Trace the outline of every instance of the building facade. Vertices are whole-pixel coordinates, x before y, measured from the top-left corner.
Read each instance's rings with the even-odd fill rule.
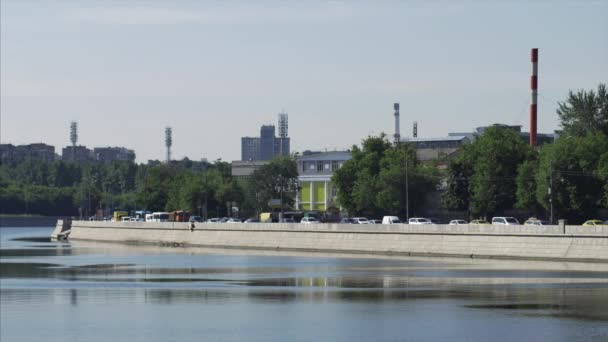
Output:
[[[296,200],[296,210],[307,211],[319,211],[323,212],[331,210],[338,210],[339,206],[336,202],[337,194],[337,188],[331,184],[331,178],[334,172],[343,166],[344,162],[351,159],[351,151],[310,152],[312,151],[305,151],[302,155],[297,158],[297,163],[299,175],[298,179],[300,188]]]
[[[53,146],[42,143],[36,143],[32,144],[15,146],[11,144],[0,144],[0,158],[3,163],[9,163],[7,162],[16,163],[28,160],[34,160],[47,162],[51,162],[55,160],[55,147]]]
[[[261,160],[260,151],[260,137],[241,137],[241,161],[254,161]]]
[[[119,161],[127,161],[134,162],[136,157],[134,151],[123,147],[102,147],[100,148],[94,148],[93,153],[95,160],[104,162]]]
[[[449,137],[427,138],[405,138],[400,140],[402,142],[411,144],[416,150],[417,159],[422,162],[426,162],[443,158],[450,159],[454,157],[462,145],[470,142],[469,138],[465,136],[447,136]]]
[[[62,160],[66,161],[83,162],[93,161],[93,151],[81,145],[75,146],[67,146],[62,149]]]

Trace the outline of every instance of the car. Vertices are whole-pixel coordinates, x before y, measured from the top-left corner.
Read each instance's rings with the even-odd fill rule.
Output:
[[[283,218],[283,222],[286,223],[295,223],[295,220],[291,217],[285,217],[287,218]]]
[[[382,220],[382,224],[400,224],[403,222],[396,216],[384,216]]]
[[[453,220],[452,219],[449,223],[449,225],[465,225],[468,223],[465,220],[457,219]]]
[[[122,222],[129,222],[131,221],[131,217],[127,216],[123,216],[121,219]]]
[[[191,216],[189,220],[189,222],[203,222],[203,220],[201,216]]]
[[[229,223],[242,223],[242,221],[240,219],[236,218],[229,218],[224,222]]]
[[[603,224],[605,223],[600,220],[594,219],[590,219],[592,220],[588,220],[583,223],[583,226],[592,226],[605,225]]]
[[[411,217],[408,221],[409,224],[415,224],[428,225],[433,223],[427,218],[415,217],[414,217],[412,219]]]
[[[204,222],[211,223],[220,223],[220,218],[210,218],[206,221]]]
[[[255,218],[251,218],[247,219],[243,222],[246,223],[259,223],[260,221],[259,219]]]
[[[305,224],[318,224],[320,223],[319,220],[314,217],[305,217],[301,219],[300,223]]]
[[[492,225],[520,225],[519,221],[516,218],[512,217],[493,217],[492,220]]]
[[[468,224],[475,225],[487,225],[490,223],[485,220],[481,219],[476,219],[478,220],[473,220]]]
[[[382,224],[382,221],[381,220],[377,220],[373,219],[375,220],[369,220],[369,224]]]
[[[534,218],[530,218],[524,222],[524,225],[537,225],[541,226],[550,225],[550,222],[548,221],[538,219]]]
[[[353,224],[353,220],[350,218],[342,218],[339,223],[342,224]]]
[[[369,224],[369,220],[367,218],[363,217],[354,217],[356,218],[352,218],[353,222],[353,224]]]

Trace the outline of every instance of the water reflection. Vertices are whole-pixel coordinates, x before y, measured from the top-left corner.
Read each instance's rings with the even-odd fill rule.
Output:
[[[315,340],[400,339],[406,326],[410,334],[429,322],[442,322],[413,336],[415,340],[439,340],[453,337],[457,340],[492,340],[488,332],[515,329],[529,340],[570,340],[582,337],[588,340],[601,340],[608,335],[608,328],[602,328],[608,320],[608,265],[578,263],[395,257],[185,248],[170,248],[89,243],[55,243],[33,236],[15,239],[7,236],[3,230],[0,254],[0,307],[3,319],[1,340],[28,333],[18,330],[29,320],[45,321],[47,311],[89,326],[96,324],[91,316],[113,326],[112,332],[132,337],[118,322],[131,319],[135,315],[152,326],[136,332],[147,340],[170,340],[172,336],[156,328],[170,321],[197,337],[204,336],[230,340],[235,327],[228,322],[235,320],[248,328],[255,340],[297,340],[299,336],[308,336]],[[98,340],[76,325],[69,324],[76,341],[84,334],[91,340]],[[218,331],[195,332],[192,328],[204,321]],[[275,322],[290,325],[296,336],[283,331]],[[377,326],[384,327],[380,336],[370,333]],[[269,335],[258,327],[282,333]],[[538,335],[537,329],[552,332],[548,335]],[[356,330],[367,325],[370,332]],[[53,326],[45,325],[44,330],[53,331]],[[299,326],[294,326],[294,317],[298,317]],[[309,324],[319,328],[310,332]]]

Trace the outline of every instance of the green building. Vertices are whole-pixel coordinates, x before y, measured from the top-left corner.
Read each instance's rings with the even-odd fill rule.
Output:
[[[337,189],[331,183],[331,179],[333,172],[341,167],[345,161],[351,159],[351,155],[350,151],[339,151],[319,152],[305,151],[302,155],[297,158],[299,176],[300,190],[296,198],[296,210],[307,211],[318,211],[323,212],[333,209],[338,209],[336,202]]]

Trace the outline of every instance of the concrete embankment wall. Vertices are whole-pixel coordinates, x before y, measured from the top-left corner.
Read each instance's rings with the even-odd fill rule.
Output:
[[[276,249],[308,251],[390,254],[479,257],[490,258],[541,259],[593,261],[608,262],[608,226],[591,227],[573,226],[487,226],[464,225],[457,226],[441,225],[359,225],[327,224],[309,225],[288,223],[256,224],[221,223],[197,223],[192,232],[188,223],[106,222],[91,221],[73,221],[69,239],[135,243],[164,244],[229,248]]]

